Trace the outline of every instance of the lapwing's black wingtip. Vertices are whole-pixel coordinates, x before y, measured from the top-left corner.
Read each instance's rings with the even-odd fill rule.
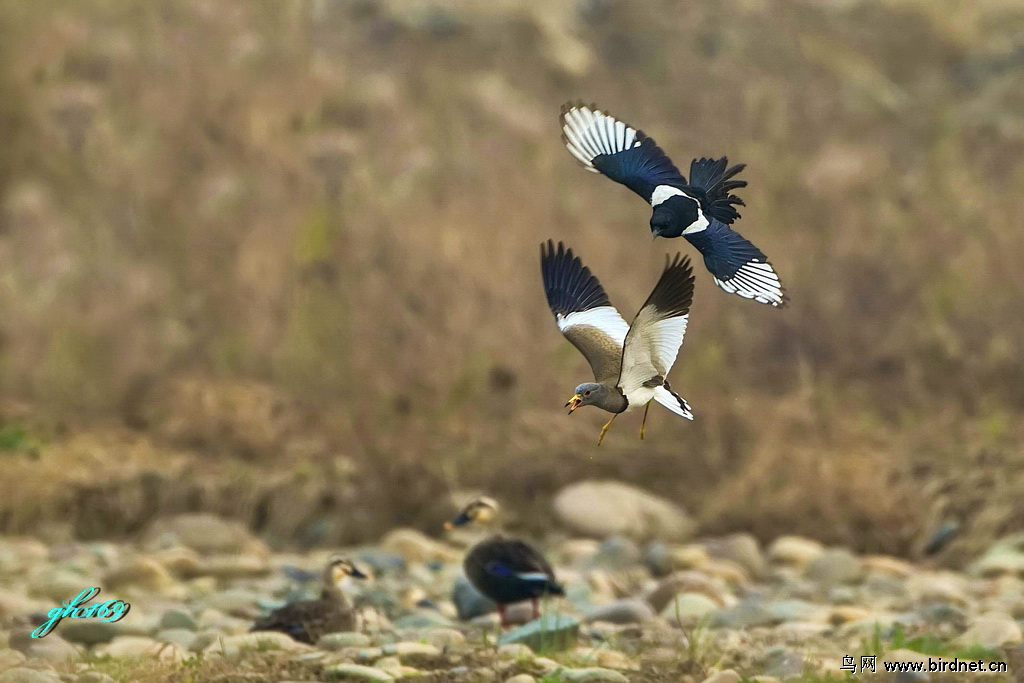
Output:
[[[575,254],[560,241],[555,245],[551,239],[541,245],[541,265],[543,284],[550,309],[556,316],[589,310],[596,307],[610,305],[610,300],[597,279]]]
[[[665,270],[675,269],[677,268],[688,271],[692,271],[691,259],[689,255],[683,254],[680,252],[675,253],[677,254],[671,255],[666,254],[666,263]]]
[[[555,243],[552,238],[540,244],[542,261],[554,261],[566,258],[571,261],[575,258],[572,249],[565,246],[562,241]]]
[[[689,256],[685,256],[678,252],[673,256],[666,255],[666,266],[654,289],[644,304],[644,308],[651,306],[656,310],[659,318],[664,319],[688,314],[692,302],[695,280]]]

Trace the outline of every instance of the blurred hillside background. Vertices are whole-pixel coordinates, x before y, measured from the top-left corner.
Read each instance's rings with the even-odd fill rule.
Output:
[[[544,530],[552,492],[579,478],[619,478],[672,498],[693,514],[705,534],[746,529],[765,539],[794,532],[868,551],[912,555],[944,519],[964,526],[946,559],[950,564],[1024,522],[1024,268],[1024,6],[1017,0],[544,0],[294,0],[79,0],[75,2],[0,0],[0,532],[91,538],[132,533],[162,513],[204,509],[241,518],[276,544],[361,541],[399,523],[436,530],[454,490],[485,490],[507,501],[526,532]],[[558,105],[576,97],[595,102],[653,136],[683,166],[700,154],[748,163],[740,230],[770,255],[793,301],[782,311],[724,295],[700,267],[690,330],[671,381],[697,412],[693,424],[653,410],[645,443],[636,440],[639,418],[618,421],[600,450],[598,410],[567,417],[562,405],[588,368],[556,331],[539,285],[538,243],[551,237],[575,247],[628,318],[651,289],[666,253],[689,245],[649,239],[648,210],[627,190],[582,170],[559,142]]]

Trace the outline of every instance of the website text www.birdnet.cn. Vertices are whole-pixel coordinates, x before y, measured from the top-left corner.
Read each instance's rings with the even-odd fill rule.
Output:
[[[1008,669],[1006,662],[996,661],[974,660],[956,658],[928,657],[926,662],[924,658],[918,661],[882,661],[880,667],[876,655],[867,655],[856,658],[852,655],[842,656],[840,671],[851,673],[905,672],[936,673],[1006,673]]]

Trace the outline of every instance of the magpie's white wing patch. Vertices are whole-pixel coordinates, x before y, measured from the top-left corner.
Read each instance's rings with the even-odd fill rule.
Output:
[[[739,268],[733,276],[727,279],[714,278],[717,285],[727,292],[762,303],[778,307],[784,305],[787,299],[779,278],[771,264],[766,261],[750,261]]]
[[[593,164],[593,159],[600,155],[612,155],[641,145],[637,130],[594,108],[580,104],[564,107],[561,118],[565,144],[570,152],[592,172],[601,172]]]
[[[655,188],[652,194],[650,202],[652,207],[656,207],[670,198],[674,196],[685,196],[690,197],[685,192],[678,188],[666,185],[660,185]]]
[[[650,203],[656,186],[685,187],[685,179],[669,158],[653,140],[638,129],[620,121],[593,105],[577,102],[563,104],[560,117],[563,140],[569,150],[589,171],[598,172],[628,187]]]
[[[762,303],[780,307],[788,303],[778,275],[762,251],[727,225],[712,217],[704,230],[684,233],[684,237],[700,251],[704,258],[705,265],[714,277],[716,284],[725,291]]]

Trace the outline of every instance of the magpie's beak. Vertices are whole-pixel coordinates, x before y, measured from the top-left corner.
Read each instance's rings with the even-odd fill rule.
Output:
[[[582,404],[583,400],[579,394],[575,394],[565,405],[565,407],[569,408],[569,415],[575,410]]]
[[[447,532],[457,527],[465,525],[471,521],[468,515],[462,513],[452,520],[445,523],[444,527]]]
[[[365,579],[369,578],[368,575],[361,571],[357,568],[353,566],[350,571],[350,576],[357,579]]]

